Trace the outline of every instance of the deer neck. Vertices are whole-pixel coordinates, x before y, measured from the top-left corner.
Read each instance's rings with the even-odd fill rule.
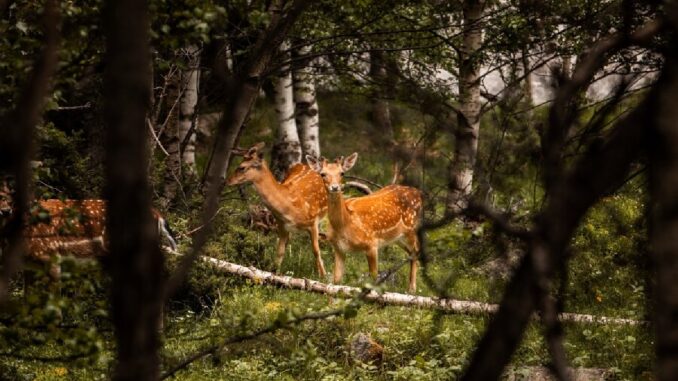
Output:
[[[347,227],[350,221],[348,210],[345,203],[345,200],[341,192],[328,192],[328,217],[333,229],[337,230],[341,230]]]
[[[257,179],[253,181],[253,185],[265,204],[274,212],[284,216],[290,212],[293,208],[287,189],[280,184],[275,178],[270,170],[265,163],[262,163],[261,175]]]

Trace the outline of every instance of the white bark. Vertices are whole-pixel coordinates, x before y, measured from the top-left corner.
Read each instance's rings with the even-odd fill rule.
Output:
[[[185,166],[189,174],[195,175],[196,171],[195,162],[195,150],[196,134],[198,127],[199,119],[194,117],[198,100],[198,96],[200,73],[200,61],[199,48],[194,45],[189,45],[183,52],[187,59],[187,67],[181,72],[181,87],[183,91],[180,103],[180,110],[178,126],[179,139],[182,143],[186,142],[182,155],[182,162]],[[195,120],[196,126],[192,126]]]
[[[257,284],[272,285],[343,298],[353,298],[362,291],[360,288],[347,286],[326,284],[309,279],[295,278],[288,276],[278,275],[252,267],[247,267],[211,257],[201,256],[201,260],[210,264],[224,273],[241,276],[252,280]],[[408,306],[446,311],[454,313],[483,316],[497,312],[498,305],[488,303],[412,295],[389,292],[379,293],[372,291],[364,297],[364,301],[385,305]],[[561,313],[560,317],[561,321],[584,323],[613,324],[638,325],[647,323],[646,321],[572,313]]]
[[[316,157],[320,157],[319,127],[319,110],[317,100],[314,80],[309,65],[309,61],[302,61],[303,63],[297,66],[294,71],[294,100],[296,108],[296,123],[301,136],[303,154]],[[309,45],[305,45],[297,51],[297,56],[302,57],[308,54],[311,49]]]
[[[180,187],[180,179],[182,175],[181,166],[179,127],[179,115],[178,104],[181,98],[180,79],[178,75],[172,75],[171,78],[167,78],[167,95],[164,100],[168,113],[165,118],[163,124],[166,125],[164,132],[165,138],[163,139],[165,143],[164,149],[167,155],[165,162],[166,167],[164,173],[163,203],[169,205],[175,198]],[[157,137],[154,132],[152,135],[157,139]],[[162,145],[158,142],[162,150]]]
[[[286,65],[281,68],[280,73],[274,78],[275,102],[275,107],[278,123],[278,133],[276,145],[274,148],[273,169],[274,173],[279,177],[286,172],[289,167],[300,162],[302,157],[301,146],[295,119],[295,109],[294,105],[292,77],[289,65]],[[288,50],[290,46],[288,42],[283,42],[279,48],[283,51]],[[282,60],[289,60],[289,54],[284,54]]]
[[[464,0],[463,7],[464,30],[462,36],[462,46],[460,52],[459,83],[459,102],[460,113],[458,117],[455,146],[455,154],[451,169],[452,188],[448,197],[448,205],[453,210],[458,210],[465,207],[467,197],[471,194],[474,170],[478,146],[478,138],[480,123],[480,66],[478,52],[482,46],[483,36],[483,29],[482,16],[484,12],[485,0]]]

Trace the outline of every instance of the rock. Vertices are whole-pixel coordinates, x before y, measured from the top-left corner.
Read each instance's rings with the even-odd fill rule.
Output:
[[[529,367],[522,367],[510,369],[506,374],[506,381],[548,381],[557,380],[552,375],[548,368],[540,366],[533,366]],[[612,379],[612,373],[610,370],[601,368],[568,368],[570,375],[570,379],[573,381],[603,381]]]
[[[383,358],[383,346],[377,343],[369,334],[359,333],[352,338],[350,345],[350,356],[353,361],[367,363],[372,363],[376,365],[380,364]]]
[[[492,278],[498,278],[506,280],[510,277],[517,266],[520,260],[524,255],[524,251],[517,249],[515,249],[508,252],[506,256],[495,258],[485,263],[476,270],[480,274],[486,275]]]

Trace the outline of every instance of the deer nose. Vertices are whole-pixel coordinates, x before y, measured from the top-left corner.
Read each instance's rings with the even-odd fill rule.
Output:
[[[341,190],[341,186],[338,184],[333,184],[329,185],[329,191],[332,192],[339,192]]]

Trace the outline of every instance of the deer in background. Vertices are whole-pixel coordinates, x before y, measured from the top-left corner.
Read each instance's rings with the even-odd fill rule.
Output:
[[[328,192],[328,213],[331,230],[327,234],[335,252],[334,273],[334,283],[339,283],[343,277],[345,256],[345,252],[360,251],[366,253],[370,274],[376,279],[378,272],[378,254],[379,248],[395,242],[409,253],[411,260],[408,292],[412,293],[416,292],[416,276],[419,245],[417,234],[422,215],[422,195],[418,189],[400,185],[389,185],[367,196],[345,199],[342,193],[344,172],[350,170],[356,163],[358,154],[354,153],[346,158],[339,158],[333,163],[324,159],[320,160],[306,155],[307,162],[321,177]]]
[[[99,258],[107,254],[107,240],[105,228],[106,208],[106,201],[96,199],[72,200],[48,199],[35,202],[30,211],[28,218],[28,225],[24,233],[27,249],[27,259],[37,263],[49,264],[49,274],[55,280],[60,278],[60,266],[52,261],[53,256],[65,256],[69,255],[79,259],[92,258]],[[171,250],[176,252],[176,243],[167,222],[156,210],[152,209],[153,215],[157,223],[158,234],[167,241]],[[0,212],[3,216],[11,213],[11,196],[7,187],[0,188]]]
[[[307,165],[299,163],[291,167],[286,178],[280,183],[276,180],[263,157],[262,149],[266,145],[262,142],[255,145],[246,151],[240,150],[234,153],[244,155],[244,159],[227,181],[227,185],[231,186],[247,183],[252,183],[263,202],[273,214],[276,220],[278,237],[276,267],[279,272],[284,257],[290,233],[296,230],[305,230],[310,236],[316,261],[316,266],[320,277],[325,277],[326,273],[320,252],[319,241],[319,222],[327,214],[327,193],[320,176]]]

